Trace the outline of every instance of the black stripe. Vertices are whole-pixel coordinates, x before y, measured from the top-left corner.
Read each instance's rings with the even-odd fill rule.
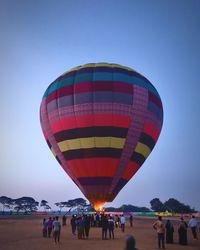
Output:
[[[62,131],[55,134],[54,135],[57,142],[60,142],[66,140],[81,138],[95,137],[109,137],[107,136],[122,138],[126,138],[128,130],[127,128],[122,128],[107,126],[109,127],[103,126],[96,126],[92,127],[78,128],[67,130]]]
[[[114,196],[116,196],[123,187],[127,184],[128,180],[122,178],[120,179],[119,180],[113,191]]]
[[[51,150],[51,148],[52,147],[48,139],[46,139],[46,141],[48,145],[48,146]]]
[[[137,163],[141,166],[144,162],[146,158],[141,154],[140,154],[136,152],[135,151],[132,155],[131,160],[132,161]]]
[[[70,150],[63,152],[64,158],[67,160],[79,159],[84,158],[104,157],[117,158],[119,158],[121,155],[122,151],[121,149],[107,148],[91,148],[89,149],[84,149]]]
[[[61,166],[62,164],[58,157],[56,155],[56,159]]]
[[[92,185],[111,185],[113,178],[111,177],[105,176],[101,176],[99,177],[82,177],[78,178],[78,182],[79,181],[81,185],[87,185],[85,186]]]
[[[152,137],[146,134],[147,133],[142,133],[139,139],[139,143],[140,142],[146,145],[152,150],[155,144],[155,142]]]

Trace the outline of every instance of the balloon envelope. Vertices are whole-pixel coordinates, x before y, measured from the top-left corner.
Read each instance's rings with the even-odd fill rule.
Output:
[[[159,136],[162,127],[163,117],[163,110],[161,100],[158,93],[153,85],[143,76],[130,68],[115,64],[99,63],[94,64],[88,64],[71,69],[59,77],[52,83],[48,87],[43,97],[40,109],[40,119],[43,132],[48,145],[61,166],[91,203],[95,209],[101,208],[105,202],[113,200],[119,192],[139,169],[152,150]]]

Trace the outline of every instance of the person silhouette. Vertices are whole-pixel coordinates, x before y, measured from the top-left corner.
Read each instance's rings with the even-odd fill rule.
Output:
[[[133,235],[128,235],[126,239],[126,245],[124,250],[139,250],[135,247],[136,245],[136,241]]]

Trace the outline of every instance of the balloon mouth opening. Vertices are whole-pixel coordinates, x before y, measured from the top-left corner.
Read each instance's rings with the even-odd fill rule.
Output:
[[[99,201],[100,202],[95,202],[92,204],[94,209],[95,209],[95,211],[99,212],[103,212],[105,210],[103,206],[104,206],[105,202]]]

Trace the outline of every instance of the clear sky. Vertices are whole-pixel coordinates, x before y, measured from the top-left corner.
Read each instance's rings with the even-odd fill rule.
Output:
[[[108,205],[119,206],[123,204],[130,204],[150,207],[149,201],[157,196],[163,202],[171,198],[175,198],[182,202],[200,210],[200,165],[199,161],[200,151],[200,22],[200,1],[196,0],[101,0],[0,0],[0,134],[0,194],[15,198],[23,196],[33,196],[38,202],[45,198],[50,204],[84,196],[61,168],[50,151],[45,141],[41,130],[39,118],[39,109],[42,97],[48,85],[66,70],[79,65],[92,62],[101,62],[116,63],[131,67],[147,77],[157,89],[162,99],[164,111],[164,122],[160,137],[153,151],[137,173],[118,195],[114,201]]]

